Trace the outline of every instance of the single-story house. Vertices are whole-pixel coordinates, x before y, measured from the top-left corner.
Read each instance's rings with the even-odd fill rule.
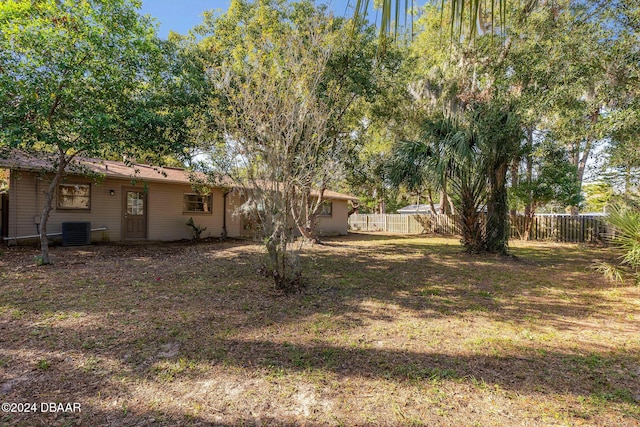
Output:
[[[78,157],[72,169],[59,184],[47,227],[47,233],[62,233],[63,223],[90,222],[92,231],[91,241],[120,241],[135,240],[172,241],[192,238],[192,228],[186,224],[191,217],[197,227],[206,228],[200,237],[240,237],[252,234],[247,219],[236,212],[245,201],[241,191],[230,183],[211,186],[208,192],[197,192],[192,184],[190,172],[183,169]],[[44,203],[44,193],[50,184],[48,165],[45,160],[14,151],[9,157],[0,160],[0,170],[8,171],[8,191],[3,197],[1,235],[13,243],[27,236],[38,236],[40,218]],[[323,208],[317,224],[318,235],[347,235],[349,202],[357,199],[351,196],[331,191],[325,191]]]

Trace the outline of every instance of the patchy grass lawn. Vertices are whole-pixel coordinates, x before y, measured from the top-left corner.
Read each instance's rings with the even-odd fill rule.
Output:
[[[309,286],[302,295],[280,296],[256,272],[262,248],[243,242],[54,248],[54,266],[35,267],[33,249],[5,248],[0,258],[0,402],[34,402],[81,403],[81,411],[31,414],[0,413],[0,425],[44,426],[223,425],[363,425],[542,426],[555,425],[640,426],[640,288],[610,285],[589,268],[594,259],[612,259],[607,249],[545,243],[513,243],[514,258],[466,255],[455,239],[355,234],[309,249],[304,259]]]

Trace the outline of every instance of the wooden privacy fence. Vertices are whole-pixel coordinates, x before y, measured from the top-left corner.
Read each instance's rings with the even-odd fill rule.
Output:
[[[460,234],[458,215],[412,215],[390,214],[354,214],[349,217],[348,223],[351,230],[374,231],[409,234],[434,234],[455,235]],[[603,217],[594,215],[581,215],[577,216],[565,215],[536,215],[533,219],[529,240],[552,240],[560,242],[592,243],[600,242],[606,237],[607,229]],[[520,216],[510,217],[510,239],[522,239],[525,233],[525,216]]]

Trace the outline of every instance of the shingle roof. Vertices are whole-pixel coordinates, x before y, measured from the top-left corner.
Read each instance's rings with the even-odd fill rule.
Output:
[[[194,172],[179,168],[155,166],[135,163],[127,163],[96,158],[76,157],[67,170],[72,174],[96,174],[112,178],[171,183],[184,183],[189,184],[196,180],[209,183],[208,176],[200,172]],[[14,149],[3,157],[0,152],[0,167],[11,169],[31,171],[53,171],[51,166],[52,162],[44,155],[35,156]],[[325,189],[324,199],[343,200],[357,200],[356,197]],[[236,186],[229,178],[224,178],[213,184],[209,184],[213,187],[231,188]]]

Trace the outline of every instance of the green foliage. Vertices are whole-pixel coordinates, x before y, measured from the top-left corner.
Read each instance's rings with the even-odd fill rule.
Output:
[[[447,16],[446,23],[448,24],[451,37],[464,38],[472,38],[479,32],[493,31],[494,26],[503,21],[506,13],[507,0],[493,0],[489,2],[485,2],[478,0],[440,0],[440,12],[436,15],[441,20],[441,25],[445,25],[445,12]],[[414,14],[413,3],[399,0],[381,0],[375,2],[374,6],[380,10],[380,24],[379,35],[380,39],[385,40],[392,35],[397,38],[397,35],[403,31],[408,32],[413,29],[413,20],[409,26],[406,20]],[[367,16],[370,0],[356,0],[354,12],[356,20]],[[530,8],[537,2],[534,0],[526,0],[524,8]]]
[[[492,252],[506,252],[508,238],[506,176],[509,165],[519,149],[522,136],[520,103],[512,94],[512,83],[505,78],[505,57],[509,52],[509,44],[503,36],[480,35],[472,45],[462,40],[453,40],[448,46],[442,43],[442,31],[430,5],[420,23],[423,30],[412,45],[412,73],[414,80],[408,87],[412,100],[411,107],[418,112],[409,117],[415,123],[421,123],[422,132],[411,139],[426,142],[421,151],[433,160],[424,164],[415,160],[415,151],[413,161],[400,162],[401,168],[393,167],[404,176],[399,181],[412,188],[420,185],[446,194],[451,191],[453,202],[466,211],[464,226],[473,237],[462,239],[471,251],[488,250]],[[486,235],[477,225],[479,215],[476,210],[482,205],[486,206],[488,217]],[[451,129],[449,124],[454,124],[457,129]]]
[[[538,205],[551,201],[578,206],[580,186],[594,147],[608,136],[622,140],[620,158],[625,160],[625,184],[633,183],[635,167],[631,162],[637,150],[633,140],[638,82],[638,63],[633,42],[634,25],[614,26],[612,19],[633,24],[633,17],[618,3],[592,9],[588,3],[563,0],[552,5],[547,2],[509,3],[505,11],[505,32],[478,34],[471,44],[468,38],[443,43],[441,24],[433,13],[434,6],[427,6],[419,22],[420,30],[411,46],[412,81],[408,84],[412,109],[423,113],[410,116],[414,123],[432,121],[444,113],[445,117],[456,117],[476,135],[476,150],[483,154],[487,191],[488,228],[492,230],[487,237],[487,249],[504,253],[507,241],[507,213],[506,174],[511,166],[513,191],[530,216]],[[418,175],[419,163],[404,164],[417,183],[425,184],[425,174],[438,178],[433,170],[423,169]],[[533,135],[547,135],[547,146],[542,150],[523,138],[524,130]],[[456,12],[464,2],[445,2]],[[445,181],[440,178],[429,182],[442,185]],[[422,136],[410,136],[405,140],[420,140]],[[405,185],[413,185],[405,179]]]
[[[366,82],[367,93],[358,99],[350,113],[348,125],[351,146],[345,157],[345,180],[349,188],[348,192],[358,196],[362,211],[377,212],[383,205],[388,213],[407,204],[412,190],[394,186],[390,184],[386,165],[390,160],[392,144],[397,133],[406,133],[407,120],[402,106],[406,101],[406,73],[402,65],[406,59],[406,49],[399,47],[387,47],[386,54],[374,63],[366,64],[362,55],[357,55],[347,63],[363,64],[365,69],[359,81]],[[375,55],[375,45],[369,34],[361,39],[363,44],[368,47],[367,55]]]
[[[563,206],[576,206],[581,202],[580,186],[577,180],[577,168],[569,160],[567,151],[564,147],[556,145],[552,141],[546,140],[533,149],[531,156],[533,165],[532,176],[529,181],[525,175],[520,175],[520,181],[513,186],[511,191],[516,198],[523,203],[532,206],[532,213],[539,207],[551,202],[556,202]]]
[[[485,160],[478,148],[478,136],[458,120],[441,117],[434,121],[428,120],[424,123],[422,140],[400,142],[394,148],[394,155],[389,165],[389,172],[392,182],[398,184],[402,183],[413,189],[430,184],[437,188],[442,188],[448,181],[451,187],[454,205],[459,216],[462,233],[462,243],[469,252],[482,252],[486,246],[486,233],[480,221],[482,205],[486,203],[487,183],[484,166]]]
[[[151,21],[136,14],[137,3],[126,0],[111,0],[106,2],[46,0],[35,4],[30,1],[3,2],[0,6],[0,66],[2,70],[2,141],[18,148],[69,153],[99,154],[100,150],[117,146],[123,149],[130,145],[141,144],[160,152],[159,126],[163,120],[164,108],[154,104],[153,94],[146,91],[155,79],[161,79],[163,63],[162,47],[156,38]]]
[[[601,274],[608,280],[612,282],[616,282],[621,283],[624,281],[624,274],[622,270],[616,266],[611,265],[606,263],[597,263],[594,267],[595,271]]]
[[[226,13],[218,16],[206,15],[204,24],[195,30],[204,37],[198,45],[217,93],[210,100],[214,127],[219,131],[218,140],[213,144],[206,140],[204,148],[214,154],[217,170],[226,172],[244,192],[248,199],[247,206],[260,206],[264,209],[248,209],[260,225],[260,237],[266,244],[268,255],[266,268],[277,289],[288,292],[300,289],[300,262],[297,254],[289,249],[295,226],[306,237],[313,240],[313,223],[321,204],[323,191],[343,173],[344,160],[353,143],[348,134],[350,123],[356,119],[351,114],[356,100],[371,95],[375,89],[370,83],[373,67],[374,51],[358,39],[373,37],[358,33],[355,43],[346,36],[349,31],[344,21],[325,14],[325,7],[317,7],[309,1],[294,3],[277,0],[254,3],[234,0]]]
[[[486,245],[487,227],[481,223],[481,210],[487,199],[487,182],[481,168],[478,167],[473,155],[464,161],[465,167],[457,167],[455,178],[451,180],[451,185],[453,192],[453,202],[460,219],[460,223],[462,234],[462,243],[467,251],[473,253],[479,253],[486,250]]]
[[[37,153],[47,164],[46,171],[51,173],[40,222],[42,263],[50,263],[46,233],[47,223],[57,185],[76,156],[121,156],[125,154],[152,153],[157,157],[175,152],[185,143],[186,135],[181,131],[189,115],[189,109],[180,108],[182,101],[172,102],[190,90],[177,72],[182,66],[175,53],[175,45],[158,41],[151,18],[139,16],[137,9],[141,4],[134,0],[45,0],[39,1],[17,0],[0,3],[0,128],[0,149],[14,148]]]
[[[629,139],[629,130],[634,127],[633,110],[637,111],[638,65],[635,46],[637,39],[632,30],[620,25],[624,11],[623,2],[606,2],[597,7],[590,3],[563,0],[555,3],[541,2],[526,13],[526,20],[516,4],[510,4],[507,22],[508,37],[502,41],[507,48],[502,56],[491,55],[488,64],[497,83],[508,85],[512,97],[517,100],[519,112],[526,130],[540,139],[545,134],[556,145],[567,149],[569,161],[576,167],[576,181],[580,185],[592,159],[594,150],[608,138]],[[531,188],[531,154],[535,150],[528,145],[518,157],[523,163],[519,173],[530,175],[513,181],[519,184],[526,182]],[[526,203],[524,212],[531,213],[536,207]],[[572,211],[577,212],[577,204]],[[526,198],[533,199],[530,193]]]
[[[36,368],[40,370],[45,371],[49,370],[51,367],[51,362],[45,359],[40,359],[36,364]]]
[[[622,251],[620,269],[610,266],[603,265],[599,267],[601,272],[613,279],[620,281],[624,278],[629,276],[634,280],[637,285],[640,285],[640,207],[637,205],[615,205],[607,216],[607,223],[613,227],[611,239],[612,243]]]
[[[625,127],[624,130],[620,130],[612,140],[606,149],[607,157],[604,166],[602,177],[605,181],[610,183],[622,193],[627,195],[631,192],[636,191],[640,188],[640,143],[637,138],[637,130],[640,125],[640,120],[636,120],[634,127],[630,128]],[[638,107],[638,113],[640,116],[640,104]],[[625,124],[630,122],[626,121]]]
[[[584,211],[589,212],[603,212],[608,205],[612,202],[614,195],[614,189],[611,184],[604,182],[597,182],[584,185],[583,187],[584,197]]]
[[[200,226],[196,225],[192,217],[191,216],[186,224],[188,226],[192,229],[192,235],[194,240],[197,240],[201,238],[201,234],[208,228],[205,226]]]
[[[520,117],[512,102],[495,97],[492,101],[478,104],[473,109],[473,125],[478,135],[478,145],[482,158],[483,169],[481,173],[487,175],[487,198],[486,202],[487,214],[485,245],[485,250],[497,253],[506,253],[509,239],[507,184],[506,176],[510,162],[516,154],[523,136]]]
[[[457,119],[444,117],[435,113],[435,119],[425,119],[423,129],[423,136],[419,142],[403,142],[396,146],[395,154],[390,166],[392,181],[398,184],[403,183],[411,189],[429,185],[435,188],[446,188],[446,182],[450,184],[456,209],[461,216],[461,224],[463,232],[463,244],[470,251],[506,252],[508,237],[508,225],[506,183],[506,173],[510,162],[519,145],[521,135],[520,124],[517,116],[508,105],[504,106],[496,102],[475,102],[467,107],[467,111],[457,114]],[[480,225],[480,211],[483,205],[487,207],[487,220],[484,231]]]
[[[640,211],[636,208],[626,207],[628,208],[622,208],[618,206],[612,209],[610,214],[607,216],[608,222],[616,228],[616,233],[614,237],[614,242],[626,251],[623,259],[623,263],[636,270],[640,267]]]

